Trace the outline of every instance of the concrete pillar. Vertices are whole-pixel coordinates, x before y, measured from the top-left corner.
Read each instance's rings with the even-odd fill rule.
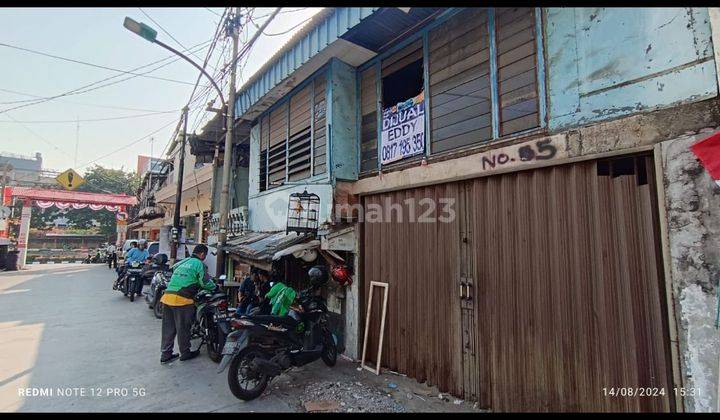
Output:
[[[22,269],[26,264],[26,260],[28,243],[30,226],[31,214],[32,206],[30,201],[26,200],[23,204],[21,215],[21,222],[19,231],[17,248],[19,252],[18,257],[18,269]]]
[[[347,261],[346,263],[353,266],[353,282],[351,286],[345,287],[346,291],[345,304],[345,348],[344,355],[354,359],[359,359],[361,355],[360,351],[362,344],[362,337],[360,336],[361,324],[365,320],[360,317],[361,310],[360,305],[362,289],[360,283],[359,251],[360,237],[360,232],[359,225],[355,224],[355,242],[352,261]]]
[[[664,217],[667,228],[668,271],[677,327],[683,387],[688,391],[684,400],[686,412],[713,412],[718,410],[718,383],[720,368],[720,333],[715,327],[718,299],[718,279],[720,272],[720,190],[690,150],[689,146],[713,133],[713,129],[700,134],[684,136],[660,143],[662,176],[660,185],[664,194]]]
[[[127,229],[127,221],[123,220],[117,220],[116,228],[117,234],[116,248],[117,247],[122,247],[126,239]]]

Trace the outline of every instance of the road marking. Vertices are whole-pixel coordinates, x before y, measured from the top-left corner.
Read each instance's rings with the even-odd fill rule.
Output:
[[[0,295],[5,295],[9,294],[27,292],[31,290],[32,289],[14,289],[16,290],[0,291]]]

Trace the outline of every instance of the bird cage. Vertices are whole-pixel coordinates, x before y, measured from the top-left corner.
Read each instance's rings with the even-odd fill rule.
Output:
[[[289,198],[286,229],[286,233],[293,231],[300,233],[315,233],[318,229],[318,217],[320,202],[319,195],[312,193],[308,193],[306,189],[301,193],[294,193],[290,194]]]

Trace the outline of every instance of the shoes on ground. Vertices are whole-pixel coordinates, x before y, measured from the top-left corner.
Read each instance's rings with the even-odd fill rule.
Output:
[[[177,353],[173,353],[171,356],[166,358],[162,357],[161,358],[161,364],[164,364],[169,363],[179,358],[179,354]]]
[[[193,350],[195,351],[191,351],[180,356],[180,360],[183,361],[189,360],[194,358],[198,356],[200,354],[200,350]]]

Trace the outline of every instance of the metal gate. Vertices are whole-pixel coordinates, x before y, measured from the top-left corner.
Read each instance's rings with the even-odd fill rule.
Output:
[[[382,366],[479,402],[495,411],[675,411],[665,300],[660,257],[653,163],[650,156],[633,156],[609,160],[589,161],[365,197],[363,232],[363,277],[366,293],[370,280],[390,283]],[[379,311],[375,312],[370,328],[368,350],[371,360],[376,352]],[[439,219],[449,215],[440,199],[453,202],[454,218]],[[368,213],[379,207],[382,221]],[[403,215],[402,223],[385,216]]]

